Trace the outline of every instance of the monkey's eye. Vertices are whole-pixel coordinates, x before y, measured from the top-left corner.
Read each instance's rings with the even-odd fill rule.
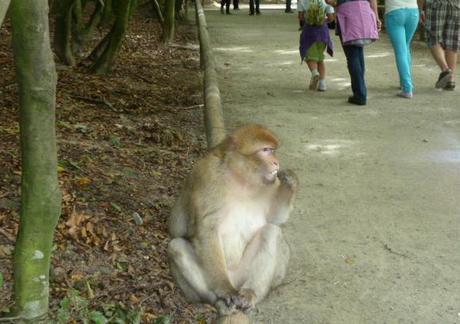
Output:
[[[261,150],[265,153],[274,153],[275,150],[273,148],[267,147],[265,147]]]

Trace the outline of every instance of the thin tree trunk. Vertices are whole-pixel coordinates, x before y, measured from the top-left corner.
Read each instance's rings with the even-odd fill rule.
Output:
[[[0,0],[0,28],[2,24],[9,6],[10,4],[10,0]]]
[[[166,12],[163,31],[163,40],[166,44],[170,43],[174,40],[175,34],[175,6],[176,0],[166,0]]]
[[[153,5],[154,11],[157,15],[161,25],[163,26],[164,22],[164,19],[162,11],[160,6],[157,0],[151,0],[151,1]]]
[[[97,3],[88,23],[82,29],[77,32],[79,33],[75,35],[77,43],[78,43],[79,47],[81,47],[85,45],[88,41],[91,35],[99,24],[100,24],[102,18],[103,6],[98,0]]]
[[[108,73],[112,65],[115,58],[119,51],[127,29],[129,20],[130,14],[132,10],[131,6],[132,0],[119,0],[116,16],[116,18],[107,40],[106,37],[102,42],[107,42],[107,44],[104,49],[104,50],[97,60],[91,68],[92,73],[103,74]]]
[[[113,9],[113,5],[112,0],[105,0],[104,3],[104,7],[101,20],[101,25],[106,25],[110,24],[113,20],[114,16]]]
[[[57,3],[55,21],[54,45],[54,49],[57,56],[61,62],[67,65],[73,66],[76,64],[72,49],[72,29],[73,9],[75,0],[59,0]]]
[[[11,6],[11,15],[13,30],[13,47],[19,88],[22,179],[21,180],[21,202],[20,225],[15,248],[14,268],[15,287],[14,291],[17,316],[27,319],[34,319],[44,316],[48,311],[50,258],[55,228],[60,214],[61,197],[57,177],[57,156],[55,128],[56,71],[50,46],[48,18],[48,0],[13,0]]]

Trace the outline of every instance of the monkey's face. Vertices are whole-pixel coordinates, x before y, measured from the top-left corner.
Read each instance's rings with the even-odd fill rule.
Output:
[[[258,165],[257,170],[258,168],[258,172],[262,177],[262,181],[267,184],[271,184],[276,180],[279,169],[279,162],[276,156],[276,152],[274,147],[270,146],[264,146],[255,153],[257,159]]]

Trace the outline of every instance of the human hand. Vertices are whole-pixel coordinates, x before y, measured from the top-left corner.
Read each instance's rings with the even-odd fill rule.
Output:
[[[422,25],[425,25],[426,17],[425,11],[424,10],[420,10],[420,20]]]
[[[382,27],[382,23],[380,19],[378,17],[377,19],[377,28],[379,32],[381,31]]]

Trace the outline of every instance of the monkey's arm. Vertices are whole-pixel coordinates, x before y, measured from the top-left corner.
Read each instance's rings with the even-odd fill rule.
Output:
[[[293,202],[295,198],[298,186],[299,181],[297,175],[291,170],[283,170],[278,173],[278,178],[280,182],[278,189],[274,194],[271,206],[269,212],[267,221],[273,224],[278,225],[285,223],[288,219],[289,215],[293,208]]]

